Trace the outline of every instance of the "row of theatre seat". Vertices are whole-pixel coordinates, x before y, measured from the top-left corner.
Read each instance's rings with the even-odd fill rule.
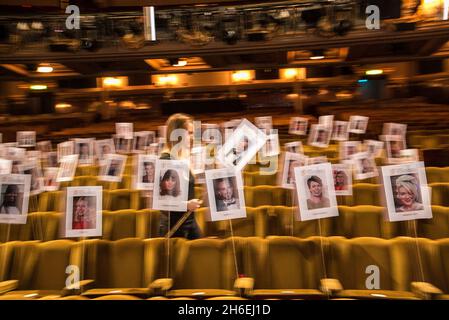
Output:
[[[81,241],[59,240],[48,242],[12,242],[0,245],[0,299],[48,298],[83,299],[117,294],[147,298],[153,296],[171,298],[181,297],[194,298],[228,297],[296,299],[352,298],[357,299],[415,299],[419,298],[449,299],[449,240],[436,240],[402,237],[389,240],[374,238],[363,238],[347,239],[339,237],[297,239],[292,237],[244,238],[235,237],[224,240],[212,239],[195,240],[154,238],[146,240],[131,238],[116,241],[98,240],[87,240]],[[66,286],[68,265],[79,275],[79,288]]]
[[[287,206],[291,206],[295,205],[295,191],[275,186],[244,186],[245,205],[249,207],[256,207],[264,205]],[[103,190],[103,209],[113,211],[127,209],[133,209],[137,210],[149,208],[149,198],[142,192],[138,190],[128,189],[118,189],[114,190]],[[340,205],[352,206],[363,205],[383,206],[383,193],[382,185],[378,184],[362,183],[357,183],[353,185],[353,196],[337,196],[337,203]],[[29,212],[64,211],[64,191],[57,191],[45,192],[35,196],[30,197],[29,206]],[[431,201],[431,205],[449,206],[449,183],[430,183],[431,193],[432,196]],[[195,187],[195,197],[200,199],[207,198],[204,187]]]
[[[385,208],[375,206],[339,206],[339,216],[318,221],[296,221],[295,214],[298,208],[279,206],[261,206],[256,208],[246,207],[247,217],[240,219],[212,222],[206,220],[208,208],[202,208],[195,213],[195,217],[204,237],[212,237],[225,238],[233,235],[243,237],[291,236],[305,238],[312,236],[342,236],[347,238],[364,237],[375,237],[387,239],[403,236],[420,237],[432,239],[449,238],[449,207],[432,206],[433,218],[414,221],[396,222],[385,222]],[[143,238],[154,238],[159,236],[160,211],[154,210],[139,210],[128,209],[116,211],[103,211],[102,220],[102,239],[115,240],[132,237]],[[56,212],[38,212],[29,214],[27,224],[21,225],[0,224],[0,242],[37,240],[48,241],[62,238],[60,231],[64,230],[64,214]]]

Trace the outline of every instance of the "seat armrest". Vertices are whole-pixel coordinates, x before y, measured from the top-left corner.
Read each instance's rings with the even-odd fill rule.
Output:
[[[423,282],[412,282],[411,285],[412,292],[418,297],[425,300],[429,300],[434,298],[435,296],[443,294],[443,292],[438,288],[432,284],[431,283]]]
[[[76,282],[62,289],[61,296],[79,295],[88,290],[92,288],[94,283],[94,280],[90,279],[85,279],[87,280],[82,280],[78,282]]]
[[[243,295],[247,295],[251,293],[254,287],[254,279],[250,277],[240,277],[242,278],[237,278],[234,283],[234,288]]]
[[[343,290],[343,287],[341,283],[338,279],[326,278],[320,280],[320,290],[324,293],[328,295],[333,295]]]
[[[150,291],[151,290],[153,294],[159,295],[171,289],[173,285],[173,279],[171,278],[162,278],[154,280],[149,286]]]
[[[3,294],[7,292],[12,291],[18,288],[19,282],[18,280],[6,280],[8,281],[4,281],[0,282],[0,294]]]

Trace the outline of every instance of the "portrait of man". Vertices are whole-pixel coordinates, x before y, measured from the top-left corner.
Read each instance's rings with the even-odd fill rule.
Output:
[[[312,175],[307,180],[307,186],[309,193],[307,200],[307,206],[309,210],[325,208],[330,206],[330,202],[328,198],[324,196],[323,191],[323,183],[321,178],[315,175]]]
[[[89,147],[88,143],[80,143],[79,146],[79,160],[88,160],[89,158]]]
[[[96,201],[95,197],[86,196],[73,197],[73,210],[72,229],[76,230],[79,229],[94,229],[96,226],[96,206],[95,201]]]
[[[1,187],[5,188],[3,193],[2,194],[2,198],[3,200],[0,207],[0,214],[12,214],[16,215],[21,214],[21,212],[18,206],[19,190],[19,189],[18,185],[14,184],[8,184],[10,185],[5,185]]]
[[[235,178],[225,177],[227,178],[221,178],[214,180],[215,199],[217,211],[225,211],[237,209],[240,209],[239,202],[237,196],[237,192],[235,192],[235,183]]]
[[[375,170],[373,166],[372,167],[372,162],[371,160],[367,158],[363,158],[362,160],[361,158],[361,169],[362,167],[361,173],[364,174],[373,172]]]
[[[154,179],[155,169],[154,163],[149,161],[144,161],[142,165],[143,165],[143,168],[142,183],[154,183]]]
[[[115,176],[119,175],[121,167],[122,161],[117,159],[112,159],[110,163],[107,175],[111,176]]]

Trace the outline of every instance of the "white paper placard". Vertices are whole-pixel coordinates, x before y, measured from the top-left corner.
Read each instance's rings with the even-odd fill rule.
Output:
[[[105,159],[105,155],[110,154],[114,154],[116,153],[113,139],[105,139],[101,140],[96,140],[95,143],[95,152],[97,159],[101,161]]]
[[[34,131],[18,131],[16,134],[16,140],[17,142],[19,147],[34,147],[36,144],[36,132]]]
[[[237,171],[233,168],[224,168],[220,169],[208,170],[205,173],[209,204],[210,211],[209,220],[214,221],[228,220],[242,218],[246,218],[246,211],[244,198],[243,183],[241,172]]]
[[[310,166],[298,167],[294,168],[296,186],[299,203],[299,211],[296,216],[299,221],[306,221],[319,219],[338,216],[338,210],[332,172],[332,167],[330,163],[324,163]]]
[[[133,123],[127,123],[121,122],[123,123],[117,123],[115,124],[116,128],[116,136],[119,138],[128,139],[132,140],[133,138]]]
[[[248,162],[250,162],[265,143],[268,137],[259,129],[246,119],[244,119],[237,128],[226,141],[224,145],[218,150],[217,159],[223,164],[227,166],[234,167],[238,170],[242,170]]]
[[[368,125],[369,117],[361,116],[350,116],[349,123],[349,132],[357,134],[364,134],[366,131]]]
[[[8,175],[0,175],[0,223],[7,224],[26,224],[27,219],[29,199],[30,183],[31,178],[30,175],[16,174],[10,174]]]
[[[78,164],[81,165],[92,165],[94,162],[94,141],[96,141],[92,138],[84,138],[80,139],[74,139],[75,148],[75,152],[74,153],[79,155],[78,160]]]
[[[379,172],[376,166],[375,160],[371,154],[367,152],[360,152],[351,156],[351,160],[354,166],[354,175],[357,180],[362,180],[379,176]]]
[[[153,155],[147,155],[139,154],[136,159],[136,167],[137,171],[136,178],[136,189],[141,190],[153,190],[154,184],[155,172],[157,157]]]
[[[308,118],[300,117],[294,117],[290,118],[289,130],[289,134],[298,135],[306,135],[307,133],[308,122]]]
[[[102,236],[102,186],[84,186],[82,187],[68,187],[66,197],[65,237],[81,237]]]
[[[402,221],[420,219],[431,219],[432,217],[430,194],[427,182],[424,164],[422,161],[413,163],[394,165],[381,167],[388,216],[388,220],[392,222],[397,221]]]
[[[287,152],[283,154],[281,161],[282,165],[282,169],[280,172],[280,179],[278,181],[282,188],[291,189],[295,189],[295,181],[294,168],[307,165],[308,157],[301,154]]]
[[[189,165],[188,161],[182,160],[159,160],[156,163],[154,191],[153,192],[153,209],[156,210],[183,212],[187,211],[188,192],[189,182]]]
[[[349,122],[345,121],[334,121],[333,124],[332,137],[331,139],[335,141],[347,141],[349,138]]]
[[[74,154],[76,155],[72,155],[64,156],[61,160],[57,178],[57,182],[65,182],[72,181],[74,177],[76,170],[78,162],[78,154]]]
[[[59,169],[58,167],[48,167],[44,169],[44,188],[43,186],[44,191],[55,191],[59,189],[59,184],[57,181],[56,182]]]
[[[126,155],[114,154],[106,154],[104,162],[102,166],[101,165],[101,170],[99,176],[99,180],[102,181],[117,182],[121,182],[123,173],[125,168],[127,157]]]
[[[344,164],[332,164],[333,175],[335,192],[337,196],[350,196],[353,194],[352,187],[352,165],[348,163]]]
[[[323,148],[327,148],[329,145],[331,134],[332,127],[329,127],[325,125],[319,124],[312,124],[308,139],[308,144],[315,147]]]

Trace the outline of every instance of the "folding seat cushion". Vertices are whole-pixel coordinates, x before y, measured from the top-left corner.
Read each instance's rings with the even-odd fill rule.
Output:
[[[28,211],[29,213],[36,212],[40,211],[39,210],[39,195],[31,195],[29,196]]]
[[[132,238],[136,237],[136,225],[137,227],[136,218],[136,210],[126,209],[127,210],[109,211],[103,211],[103,239],[108,240],[117,240],[127,238]]]
[[[39,197],[39,211],[42,212],[47,212],[51,211],[62,212],[65,210],[64,205],[64,192],[62,191],[51,191],[49,192],[45,192],[40,194]]]
[[[265,213],[268,225],[267,230],[267,235],[291,236],[305,238],[312,236],[329,236],[334,234],[333,228],[334,220],[339,218],[327,218],[318,220],[304,221],[297,221],[296,216],[298,208],[296,207],[274,206],[264,206]]]
[[[324,294],[318,290],[320,283],[320,279],[324,277],[323,266],[317,241],[313,239],[300,239],[292,237],[270,237],[266,239],[254,238],[247,238],[245,249],[243,256],[244,262],[244,275],[254,279],[254,289],[247,292],[248,297],[259,299],[279,298],[286,299],[300,298],[317,299],[325,298]]]
[[[293,190],[284,189],[279,187],[271,186],[256,186],[254,187],[245,187],[244,190],[245,198],[245,202],[246,206],[252,207],[256,207],[265,205],[286,206],[291,206],[293,202],[294,195]]]
[[[439,274],[439,276],[431,280],[435,281],[432,283],[445,293],[444,294],[436,298],[439,299],[449,300],[449,272],[448,274],[449,266],[449,239],[442,239],[435,242],[438,247],[439,251],[439,255],[441,263],[440,268],[443,272]]]
[[[381,185],[375,184],[362,183],[358,183],[353,185],[353,199],[352,206],[363,205],[367,205],[380,206],[381,204],[380,194],[379,193]]]
[[[50,295],[55,296],[60,296],[66,284],[66,280],[68,276],[65,269],[70,265],[80,266],[80,262],[72,249],[77,246],[76,242],[68,240],[57,240],[42,243],[32,242],[23,242],[15,246],[10,279],[18,279],[18,289],[4,294],[7,295],[20,295],[25,298],[30,297],[37,298]]]
[[[84,249],[84,278],[94,280],[93,288],[82,293],[82,295],[90,298],[114,294],[119,294],[132,295],[142,297],[147,297],[149,293],[148,285],[156,278],[161,277],[162,274],[157,269],[159,264],[165,262],[162,258],[164,239],[151,239],[145,240],[133,238],[128,238],[115,241],[97,240],[86,242]]]
[[[13,246],[17,243],[15,242],[7,242],[9,243],[4,243],[0,244],[0,294],[3,293],[2,290],[2,282],[5,281],[10,280],[10,270],[12,262],[13,250]]]
[[[401,273],[403,269],[408,267],[404,259],[401,259],[391,253],[392,240],[365,237],[361,238],[348,239],[337,237],[332,237],[327,239],[329,245],[327,250],[324,255],[326,262],[327,277],[337,279],[342,283],[343,290],[337,292],[335,296],[339,298],[374,299],[416,299],[415,295],[406,289],[408,285],[401,282]],[[379,277],[376,276],[377,269]],[[374,278],[369,278],[371,274]]]
[[[416,221],[419,238],[420,237],[432,239],[438,239],[449,238],[449,208],[440,206],[432,206],[432,219],[421,219]]]
[[[338,219],[335,219],[335,235],[342,236],[347,238],[366,237],[375,237],[387,239],[396,236],[396,225],[384,220],[384,208],[370,205],[364,205],[362,206],[351,207],[343,206],[339,206],[339,215]]]
[[[240,249],[241,238],[229,238],[225,240],[211,239],[200,239],[189,241],[182,241],[175,244],[172,259],[173,266],[171,271],[173,282],[173,286],[167,293],[167,297],[184,297],[207,298],[217,296],[234,296],[236,293],[233,289],[234,282],[240,272],[241,260]]]
[[[445,268],[438,242],[430,239],[421,238],[399,237],[392,240],[391,252],[394,259],[401,262],[394,265],[397,270],[397,280],[396,284],[398,290],[407,290],[411,291],[411,282],[426,282],[437,286],[443,291],[447,289],[446,280],[447,269]]]
[[[447,207],[448,205],[449,207],[449,183],[431,183],[430,182],[429,187],[431,187],[432,205],[443,206]]]
[[[37,240],[48,241],[57,240],[60,236],[59,232],[59,228],[62,220],[63,213],[59,212],[35,212],[28,216],[29,222],[31,226],[32,235],[30,240]]]
[[[118,189],[131,189],[132,187],[132,175],[123,175],[121,180],[122,181],[118,183]]]

